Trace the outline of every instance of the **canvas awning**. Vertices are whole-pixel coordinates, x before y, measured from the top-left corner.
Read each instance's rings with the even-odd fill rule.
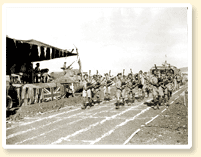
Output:
[[[22,57],[28,59],[32,62],[47,60],[53,59],[56,58],[66,57],[73,56],[77,55],[77,53],[74,53],[74,49],[72,48],[71,50],[63,49],[58,48],[44,43],[33,39],[29,40],[19,40],[6,37],[6,41],[7,55],[11,54],[9,53],[16,53],[17,56],[21,56],[23,55],[21,54],[26,55]],[[12,50],[12,52],[10,51]]]
[[[24,63],[36,62],[48,60],[65,57],[76,56],[77,54],[75,50],[74,52],[74,48],[70,49],[71,50],[57,48],[57,47],[49,45],[39,41],[33,39],[29,40],[19,40],[11,38],[7,36],[6,39],[6,67],[8,72],[14,64],[18,65]]]

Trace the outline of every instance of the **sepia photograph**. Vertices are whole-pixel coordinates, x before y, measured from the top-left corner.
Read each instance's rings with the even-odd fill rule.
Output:
[[[188,4],[129,4],[124,3],[110,4],[56,4],[27,4],[23,3],[11,4],[3,5],[2,68],[2,140],[4,149],[128,149],[190,149],[192,145],[192,6]]]

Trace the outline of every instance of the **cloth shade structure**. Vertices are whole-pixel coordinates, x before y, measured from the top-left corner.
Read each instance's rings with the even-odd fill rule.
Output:
[[[77,55],[76,51],[74,54],[74,49],[66,50],[55,47],[33,39],[29,40],[19,40],[11,38],[7,36],[6,39],[6,75],[10,75],[11,72],[10,69],[13,65],[17,65],[15,67],[15,71],[17,74],[20,70],[21,65],[25,63],[37,62],[59,58],[65,57],[76,56]]]

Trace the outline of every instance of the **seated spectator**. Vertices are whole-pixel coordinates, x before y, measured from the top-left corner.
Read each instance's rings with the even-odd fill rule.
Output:
[[[44,83],[48,83],[51,76],[48,74],[49,70],[48,68],[48,71],[42,74],[42,82]]]

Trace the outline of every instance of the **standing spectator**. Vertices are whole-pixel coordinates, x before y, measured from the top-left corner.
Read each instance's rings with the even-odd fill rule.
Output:
[[[40,64],[38,62],[36,65],[35,72],[34,70],[35,74],[36,83],[39,83],[41,75],[40,77]]]
[[[27,83],[27,79],[26,68],[26,63],[24,63],[21,67],[20,71],[19,75],[20,73],[22,83],[26,83],[25,82]]]

